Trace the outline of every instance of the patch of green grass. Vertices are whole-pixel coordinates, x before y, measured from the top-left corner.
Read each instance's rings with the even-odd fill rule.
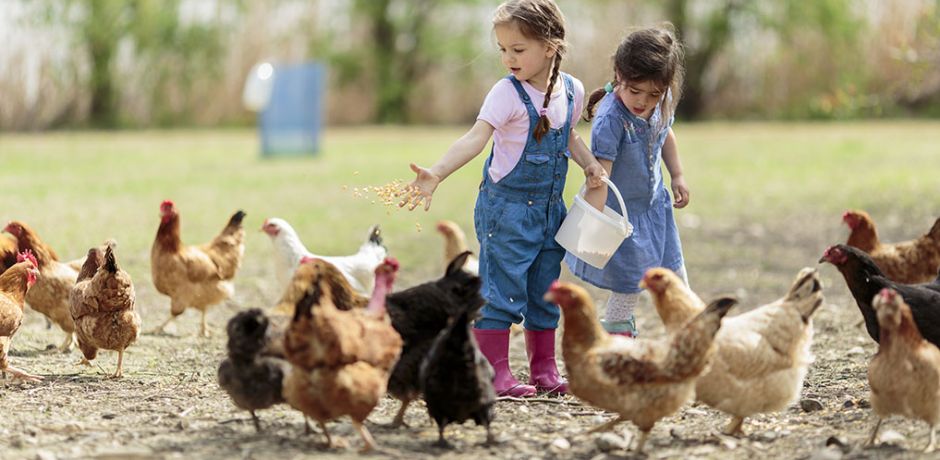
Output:
[[[327,129],[320,154],[308,157],[260,158],[255,131],[80,132],[3,135],[0,139],[0,175],[5,185],[0,220],[20,219],[32,225],[65,259],[77,257],[109,236],[117,239],[134,279],[149,281],[149,248],[157,226],[159,202],[173,198],[181,212],[184,242],[199,243],[210,239],[237,208],[246,210],[249,233],[246,263],[265,274],[270,271],[270,242],[257,230],[265,217],[280,216],[291,222],[311,250],[329,255],[354,251],[371,223],[381,223],[389,250],[403,261],[405,279],[423,279],[441,271],[441,245],[433,224],[444,217],[460,223],[472,237],[472,212],[486,152],[446,180],[437,190],[430,213],[388,208],[352,194],[352,187],[381,186],[395,179],[410,181],[409,161],[430,166],[462,132],[464,128],[352,127]],[[765,226],[821,224],[839,236],[841,210],[852,207],[868,209],[884,224],[888,236],[907,237],[923,231],[940,213],[940,124],[928,122],[874,122],[843,124],[768,124],[730,123],[682,124],[675,126],[686,176],[692,191],[692,204],[676,216],[691,227],[682,229],[687,251],[695,250],[697,228],[726,228],[756,223]],[[580,169],[572,162],[566,196],[570,199],[584,181]]]

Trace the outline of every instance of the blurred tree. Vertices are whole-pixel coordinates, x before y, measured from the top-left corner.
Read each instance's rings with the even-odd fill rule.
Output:
[[[374,120],[381,123],[406,123],[410,121],[410,103],[417,99],[413,96],[425,74],[446,64],[448,55],[466,57],[478,51],[470,39],[471,31],[479,29],[479,24],[463,16],[461,21],[454,20],[453,11],[472,9],[477,0],[353,0],[349,12],[354,19],[359,19],[365,30],[362,35],[364,46],[349,46],[337,50],[336,43],[356,40],[351,30],[344,30],[341,37],[334,34],[321,34],[314,39],[312,52],[327,58],[338,77],[339,85],[367,80],[374,90]]]
[[[827,50],[843,49],[842,45],[853,42],[862,29],[852,0],[818,0],[811,2],[792,1],[770,2],[755,2],[747,0],[722,0],[711,2],[688,0],[668,0],[662,5],[665,15],[676,27],[680,37],[686,47],[686,75],[683,99],[677,110],[681,117],[689,119],[700,118],[704,113],[710,92],[716,89],[708,86],[710,71],[715,63],[732,44],[752,39],[759,31],[765,31],[777,36],[785,45],[791,44],[793,38],[808,34],[823,34],[821,42],[827,45]],[[753,53],[767,53],[766,44],[750,42],[749,47]],[[825,53],[826,59],[840,59],[839,53]]]
[[[147,67],[142,73],[148,75],[153,88],[137,88],[150,90],[153,95],[151,109],[158,122],[167,116],[166,111],[186,113],[186,111],[172,111],[168,106],[169,80],[174,81],[176,90],[185,89],[196,74],[212,76],[213,65],[222,54],[222,40],[219,22],[208,20],[192,20],[184,22],[181,18],[179,0],[46,0],[45,19],[55,26],[65,26],[73,32],[77,47],[88,52],[90,97],[89,123],[97,127],[116,127],[120,122],[119,96],[121,89],[117,77],[129,73],[127,69],[115,69],[115,61],[122,46],[129,46],[138,63]],[[216,5],[216,13],[223,3],[238,6],[240,1],[218,1]]]

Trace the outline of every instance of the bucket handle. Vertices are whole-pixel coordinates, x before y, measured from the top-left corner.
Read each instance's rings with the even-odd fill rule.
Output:
[[[621,208],[622,216],[621,215],[622,220],[621,224],[623,233],[626,234],[630,233],[631,224],[629,223],[627,210],[623,199],[618,189],[610,179],[606,176],[602,176],[601,180],[608,185],[609,189],[613,191]],[[579,193],[583,199],[586,189],[586,182],[581,188]]]

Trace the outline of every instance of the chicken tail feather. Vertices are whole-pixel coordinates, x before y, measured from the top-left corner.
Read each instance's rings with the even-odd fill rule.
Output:
[[[227,225],[228,228],[235,227],[240,227],[244,218],[246,215],[245,211],[239,210],[233,214],[229,221]]]
[[[112,274],[117,273],[118,269],[114,253],[113,251],[114,245],[108,244],[105,250],[105,254],[104,256],[105,262],[104,266],[107,271]]]
[[[368,242],[375,245],[384,247],[380,226],[378,224],[374,224],[369,230],[368,238]]]
[[[940,242],[940,218],[938,218],[928,233],[928,237],[936,241]]]

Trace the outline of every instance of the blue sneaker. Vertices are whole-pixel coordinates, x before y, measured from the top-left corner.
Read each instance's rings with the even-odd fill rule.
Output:
[[[601,321],[602,327],[610,334],[615,335],[619,335],[627,337],[636,338],[638,335],[635,322],[635,318],[632,316],[626,321],[609,322],[603,319]]]

